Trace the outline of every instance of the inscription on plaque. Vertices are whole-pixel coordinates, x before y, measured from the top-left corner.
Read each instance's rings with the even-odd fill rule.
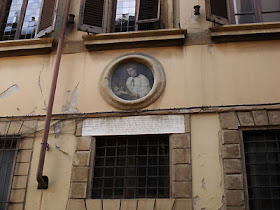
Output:
[[[180,115],[164,115],[160,116],[156,115],[149,116],[135,116],[129,117],[107,118],[93,118],[84,120],[83,124],[82,133],[83,136],[89,136],[126,135],[156,134],[181,133],[185,133],[185,129],[184,116]]]

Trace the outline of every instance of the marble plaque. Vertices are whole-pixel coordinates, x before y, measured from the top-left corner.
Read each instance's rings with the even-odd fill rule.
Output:
[[[185,133],[185,129],[184,116],[182,115],[152,115],[148,116],[133,116],[129,117],[95,118],[87,119],[83,121],[82,136],[98,136],[121,135],[130,135],[153,134],[157,134],[180,133]]]

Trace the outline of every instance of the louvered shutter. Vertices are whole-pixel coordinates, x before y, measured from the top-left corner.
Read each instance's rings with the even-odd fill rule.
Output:
[[[55,27],[55,23],[57,14],[58,6],[58,0],[44,0],[41,7],[41,13],[38,26],[36,37],[40,37],[46,35],[46,34],[51,32],[54,31]]]
[[[161,0],[140,0],[139,6],[138,8],[137,23],[146,23],[159,21],[160,15],[160,10]]]
[[[8,10],[6,8],[7,4],[7,0],[0,0],[0,26],[2,23],[5,15],[5,11]],[[2,30],[2,29],[1,27],[0,30],[0,34]]]
[[[80,13],[79,17],[78,30],[79,30],[91,33],[105,33],[106,31],[107,8],[108,2],[107,4],[107,0],[82,0],[81,3]]]
[[[229,24],[229,16],[230,18],[229,11],[229,4],[228,0],[205,0],[206,15],[206,19],[209,21],[223,25],[225,24]]]

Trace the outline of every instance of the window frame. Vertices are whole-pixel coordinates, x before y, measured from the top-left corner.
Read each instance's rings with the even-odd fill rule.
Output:
[[[93,198],[92,191],[93,191],[93,187],[94,171],[95,167],[96,149],[96,143],[98,136],[94,137],[92,137],[92,142],[90,155],[89,168],[89,178],[87,184],[87,198],[90,199],[95,199],[99,200],[108,199],[126,199],[130,200],[141,199],[172,199],[172,158],[171,154],[173,147],[172,149],[171,142],[171,135],[169,134],[150,134],[154,136],[160,136],[158,135],[165,136],[168,140],[168,165],[169,179],[168,177],[169,185],[168,183],[169,189],[169,197],[165,197],[163,198],[154,196],[149,198],[150,197],[128,198]],[[141,136],[139,135],[130,135],[133,136]]]
[[[83,21],[86,0],[81,0],[80,13],[79,11],[78,29],[79,31],[83,31],[88,33],[96,33],[94,34],[103,33],[114,33],[115,31],[115,20],[116,12],[117,0],[104,0],[103,21],[102,28],[98,29],[93,29],[96,27],[84,24]],[[158,0],[160,3],[158,12],[160,29],[176,28],[179,27],[178,16],[179,16],[178,11],[178,4],[172,2],[176,2],[179,0]],[[138,27],[136,16],[139,5],[136,5],[135,22],[136,27],[134,31],[130,31],[127,33],[131,32],[134,32],[139,31],[137,27]],[[119,33],[126,33],[124,32],[116,32]],[[151,20],[148,22],[154,21],[156,20]],[[140,1],[136,0],[136,3]],[[171,6],[173,8],[170,8],[170,4]],[[91,28],[94,30],[89,30]],[[144,21],[139,21],[142,22]]]
[[[13,148],[14,152],[15,150],[13,160],[11,166],[11,171],[9,175],[7,176],[7,170],[6,173],[5,178],[5,182],[9,182],[8,183],[6,202],[1,203],[0,206],[1,208],[1,205],[5,206],[5,210],[6,209],[9,207],[10,201],[10,196],[12,187],[13,179],[16,163],[17,158],[19,150],[20,140],[21,142],[21,136],[16,135],[14,136],[0,136],[0,140],[1,142],[3,138],[5,142],[9,138],[17,140],[16,141],[16,145],[14,150]],[[0,194],[3,195],[4,193],[4,189],[0,191]],[[9,180],[6,180],[7,177]],[[1,151],[1,147],[0,149]],[[2,160],[2,156],[1,159]],[[2,161],[0,162],[2,163]],[[4,201],[3,199],[2,201]]]
[[[244,23],[236,24],[235,16],[238,15],[243,14],[247,14],[245,13],[235,13],[234,8],[234,0],[222,0],[220,1],[225,1],[227,9],[227,19],[223,18],[222,17],[218,15],[213,13],[211,10],[211,1],[213,0],[205,0],[206,18],[208,21],[216,23],[222,25],[232,24],[234,25],[247,24],[249,23]],[[263,22],[262,16],[263,12],[261,10],[261,5],[260,0],[251,0],[253,8],[252,15],[254,15],[255,18],[255,22],[253,23],[265,23],[267,22]],[[267,13],[278,12],[276,11],[272,11],[268,12],[264,12]],[[280,0],[274,0],[279,2],[279,7],[280,5]],[[278,21],[272,21],[275,22],[280,22],[280,20]],[[280,10],[278,11],[279,13],[280,11]]]
[[[38,19],[36,28],[35,30],[34,37],[29,38],[26,39],[29,39],[39,38],[45,35],[54,31],[55,27],[56,19],[58,11],[59,0],[46,0],[42,0]],[[15,35],[13,39],[3,40],[2,41],[22,40],[27,40],[25,39],[20,39],[21,34],[24,21],[24,17],[25,17],[28,5],[29,0],[23,0],[23,2],[21,8],[17,27]],[[49,24],[47,28],[44,28],[40,30],[40,26],[42,22],[43,16],[43,12],[45,8],[44,5],[47,4],[51,4],[52,1],[54,2],[53,7],[54,5],[53,11],[53,15]],[[0,24],[1,26],[3,22],[4,13],[7,11],[3,8],[7,7],[5,5],[0,12]],[[10,8],[8,12],[9,14],[10,10]],[[11,2],[12,5],[13,0]]]

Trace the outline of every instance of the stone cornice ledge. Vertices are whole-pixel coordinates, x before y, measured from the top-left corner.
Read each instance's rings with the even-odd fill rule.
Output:
[[[25,55],[29,55],[46,54],[51,52],[53,45],[54,38],[35,38],[35,39],[15,40],[5,41],[1,41],[0,44],[0,57],[20,56]]]
[[[100,34],[94,35],[83,35],[84,44],[88,50],[93,51],[101,50],[122,49],[132,48],[151,47],[174,46],[178,46],[183,45],[186,37],[187,31],[186,29],[163,29],[159,30],[141,31],[133,32],[111,33]]]
[[[261,40],[271,40],[280,39],[280,22],[275,22],[277,23],[263,23],[247,24],[233,25],[217,26],[211,27],[209,28],[211,36],[211,39],[216,42],[221,42],[240,41]]]

